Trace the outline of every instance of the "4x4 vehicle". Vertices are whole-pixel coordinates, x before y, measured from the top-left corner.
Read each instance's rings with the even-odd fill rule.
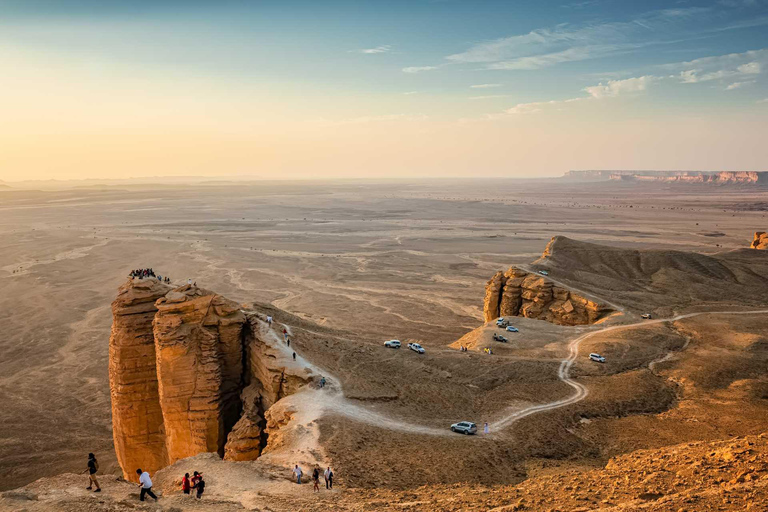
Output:
[[[416,343],[408,343],[407,347],[412,350],[420,354],[424,354],[425,350],[420,344]]]
[[[519,330],[515,327],[510,325],[506,327],[506,331],[511,332],[519,332]]]
[[[507,326],[508,325],[508,321],[502,317],[501,316],[498,320],[497,318],[496,325],[499,327],[503,328]]]
[[[501,335],[494,333],[493,336],[493,340],[495,341],[504,342],[504,343],[508,342],[508,339],[505,337]]]
[[[451,431],[459,433],[462,433],[466,435],[471,435],[477,433],[477,427],[475,423],[469,422],[460,422],[455,424],[451,425]]]
[[[590,354],[589,355],[589,359],[593,361],[601,363],[605,363],[605,357],[602,356],[596,353],[592,353]]]
[[[642,314],[641,317],[643,319],[652,319],[652,315],[649,313],[645,313],[647,314]]]
[[[397,349],[401,347],[401,342],[398,340],[389,340],[384,343],[384,346],[388,348],[393,348]]]
[[[549,274],[550,273],[546,270],[540,270],[538,273],[544,276],[548,276]]]

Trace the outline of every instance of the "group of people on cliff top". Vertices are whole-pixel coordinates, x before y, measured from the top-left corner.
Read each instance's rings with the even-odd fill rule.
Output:
[[[191,494],[191,490],[196,490],[196,498],[200,500],[205,489],[205,482],[201,473],[194,471],[192,476],[190,479],[189,473],[185,473],[184,477],[182,479],[182,490],[184,494]]]
[[[326,489],[332,489],[333,485],[333,472],[329,466],[323,473],[326,486]],[[314,486],[314,492],[319,492],[319,478],[322,470],[316,466],[312,473],[312,478]],[[296,482],[300,485],[303,474],[303,470],[296,464],[293,472],[296,478]]]
[[[165,277],[155,274],[152,268],[147,268],[143,269],[138,269],[132,270],[129,274],[129,278],[134,278],[138,277],[140,279],[149,278],[153,277],[157,279],[161,282],[170,283],[171,281],[167,276]]]

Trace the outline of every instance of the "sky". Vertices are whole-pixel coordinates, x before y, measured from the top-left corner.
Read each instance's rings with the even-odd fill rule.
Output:
[[[673,1],[579,0],[546,1],[424,0],[355,1],[35,0],[0,0],[0,180],[119,178],[158,176],[250,176],[266,179],[466,177],[553,177],[572,169],[661,169],[768,170],[768,0]]]

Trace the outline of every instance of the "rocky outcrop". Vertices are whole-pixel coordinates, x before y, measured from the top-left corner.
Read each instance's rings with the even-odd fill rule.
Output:
[[[111,395],[113,434],[115,450],[126,479],[136,480],[135,468],[141,468],[153,472],[168,464],[163,425],[163,416],[159,400],[156,366],[155,343],[152,325],[157,309],[154,303],[166,294],[171,288],[154,279],[136,279],[127,282],[119,290],[118,295],[112,304],[113,322],[109,345],[109,375]]]
[[[292,353],[253,311],[244,311],[238,304],[210,291],[189,284],[173,290],[153,278],[130,281],[123,286],[113,305],[114,318],[110,343],[110,378],[113,408],[113,431],[118,459],[127,479],[136,480],[135,469],[140,467],[153,472],[180,459],[208,452],[215,452],[230,460],[253,460],[259,457],[267,443],[267,411],[283,398],[294,393],[313,379],[313,373],[291,357]]]
[[[751,248],[755,249],[764,250],[768,250],[768,233],[764,232],[757,232],[754,234],[754,238],[751,244]]]
[[[512,267],[505,272],[498,272],[487,282],[484,306],[484,315],[486,323],[501,316],[519,316],[544,320],[560,325],[581,325],[594,323],[613,311],[610,307],[587,298],[581,294],[555,284],[544,276]]]
[[[245,317],[237,304],[214,293],[191,285],[187,285],[170,292],[157,302],[158,312],[154,321],[160,401],[165,422],[168,455],[171,462],[203,452],[218,452],[223,455],[227,434],[238,420],[241,412],[240,392],[242,388],[243,358],[243,329]]]

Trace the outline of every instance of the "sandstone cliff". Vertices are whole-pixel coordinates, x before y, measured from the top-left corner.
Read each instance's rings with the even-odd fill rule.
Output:
[[[241,407],[239,394],[242,387],[243,326],[246,319],[237,304],[214,293],[190,285],[172,291],[157,302],[158,312],[154,321],[160,401],[165,421],[168,455],[171,462],[203,452],[217,452],[223,454],[226,435],[239,418]]]
[[[294,393],[313,379],[312,372],[292,359],[291,352],[253,311],[244,311],[238,304],[210,291],[189,284],[173,290],[154,279],[128,281],[113,304],[114,317],[110,347],[110,379],[113,404],[113,431],[118,458],[126,478],[136,480],[135,469],[139,467],[153,472],[180,459],[206,452],[215,452],[230,460],[253,460],[259,457],[267,442],[266,412],[279,400]]]
[[[768,250],[768,233],[764,232],[757,232],[754,234],[754,238],[751,244],[751,248],[756,249],[764,250]]]
[[[761,185],[768,184],[768,172],[762,171],[654,171],[598,170],[576,170],[565,172],[564,179],[599,181],[604,180],[611,180],[641,182],[663,182],[726,185],[734,184]]]
[[[498,272],[487,282],[484,306],[484,317],[486,322],[502,316],[519,316],[544,320],[561,325],[580,325],[593,323],[613,311],[610,307],[587,298],[580,294],[561,286],[557,286],[544,276],[512,267],[505,272]]]
[[[154,303],[171,289],[155,279],[129,280],[120,289],[117,297],[112,304],[113,322],[109,345],[109,371],[113,424],[113,434],[115,450],[126,479],[136,480],[135,469],[140,467],[153,472],[167,465],[168,461],[163,426],[163,417],[159,400],[157,374],[155,368],[155,342],[151,326],[157,309]]]

